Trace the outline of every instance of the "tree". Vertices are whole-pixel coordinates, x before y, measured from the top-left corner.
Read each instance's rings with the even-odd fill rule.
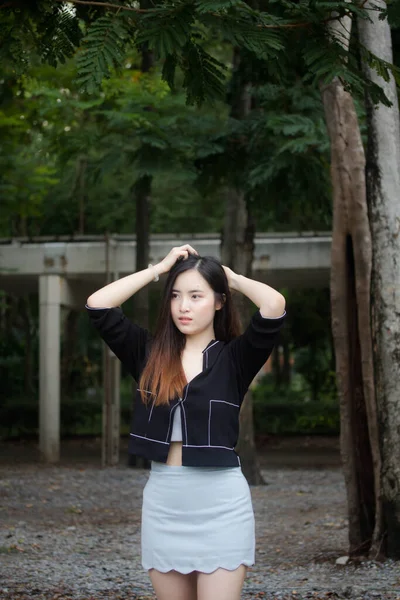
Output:
[[[400,559],[400,444],[399,440],[400,424],[400,323],[398,317],[400,309],[400,299],[398,293],[400,286],[400,267],[399,263],[400,247],[399,233],[400,220],[400,135],[399,105],[395,81],[392,76],[385,77],[371,68],[366,59],[364,66],[368,77],[382,88],[392,103],[391,107],[382,105],[376,106],[368,97],[368,146],[366,172],[367,176],[367,194],[373,252],[372,257],[372,283],[371,287],[372,331],[374,356],[375,389],[379,422],[379,444],[381,455],[381,470],[377,487],[380,492],[379,500],[381,504],[383,523],[378,523],[374,538],[375,552],[380,549],[382,530],[385,537],[386,550],[389,556]],[[369,10],[369,19],[358,20],[359,35],[365,49],[364,54],[372,53],[388,63],[393,61],[391,31],[385,12],[379,14],[376,10],[386,11],[386,3],[381,0],[373,3],[367,1],[366,6]]]
[[[365,206],[364,160],[355,112],[349,92],[356,98],[366,91],[372,104],[390,105],[379,80],[365,77],[362,69],[371,67],[387,80],[391,72],[398,77],[389,60],[382,59],[369,42],[361,45],[355,36],[350,46],[335,35],[326,35],[347,17],[365,19],[369,13],[366,3],[336,1],[291,3],[280,1],[263,10],[257,10],[242,2],[198,0],[195,4],[188,0],[168,0],[156,8],[142,9],[129,2],[105,2],[103,8],[87,2],[85,11],[72,9],[62,2],[57,5],[47,2],[23,3],[10,1],[8,11],[0,10],[3,41],[1,48],[2,57],[9,58],[12,53],[16,71],[21,72],[30,62],[34,47],[42,60],[55,65],[78,52],[79,83],[84,93],[98,93],[105,78],[111,78],[120,71],[133,40],[138,49],[145,43],[163,65],[163,76],[172,89],[177,78],[181,76],[188,103],[200,104],[206,100],[224,96],[226,64],[213,56],[208,47],[209,32],[217,32],[234,47],[264,61],[269,83],[280,83],[287,68],[287,52],[292,40],[302,38],[297,50],[307,71],[299,74],[303,81],[322,85],[332,145],[332,168],[335,202],[335,242],[339,244],[337,269],[340,274],[339,284],[333,291],[333,301],[345,311],[341,322],[334,318],[333,326],[338,347],[339,381],[344,400],[348,388],[355,392],[343,402],[343,427],[349,450],[347,468],[349,488],[353,488],[351,510],[351,550],[368,549],[375,525],[380,523],[379,486],[379,450],[376,435],[376,409],[371,378],[371,342],[369,332],[369,281],[370,273],[369,234]],[[397,407],[391,389],[391,374],[383,368],[384,348],[393,348],[395,336],[388,341],[384,329],[391,321],[382,306],[388,299],[383,293],[378,299],[375,326],[375,340],[382,352],[378,362],[380,387],[384,389],[385,403],[380,413],[381,422],[386,423]],[[398,530],[398,472],[387,457],[388,472],[382,476],[386,486],[388,521]],[[380,257],[389,257],[388,264],[395,265],[395,244],[388,250],[381,240],[382,222],[376,229]],[[375,200],[386,190],[382,177],[378,187],[370,187],[371,212],[381,218]],[[165,138],[147,129],[150,118],[141,130],[142,121],[135,119],[135,131],[144,131],[171,149]],[[357,450],[364,457],[371,477],[357,477]],[[247,231],[247,216],[242,209],[247,190],[238,187],[238,206],[246,222],[243,231]],[[398,234],[387,225],[391,203],[387,205],[383,224],[393,236]],[[346,354],[356,362],[351,372],[342,361]],[[106,118],[121,123],[121,113],[109,111]],[[343,156],[355,166],[349,176]],[[357,427],[355,410],[360,410],[362,427]],[[340,147],[338,133],[343,134],[348,143]],[[397,271],[393,268],[391,282],[397,282]],[[378,131],[378,126],[371,120],[370,131]],[[353,218],[357,207],[359,222]],[[360,202],[358,208],[353,200],[357,197]],[[345,294],[349,303],[341,302]],[[339,212],[344,206],[349,213]],[[378,160],[375,165],[384,171]],[[377,268],[374,277],[378,281]]]
[[[400,156],[400,139],[398,105],[394,82],[389,76],[386,84],[367,67],[369,76],[382,85],[386,98],[395,102],[390,109],[387,101],[377,109],[369,97],[369,137],[368,186],[365,173],[365,156],[357,115],[352,97],[338,80],[321,87],[331,143],[331,163],[334,211],[332,249],[331,288],[332,319],[341,414],[341,446],[348,500],[350,553],[356,555],[369,553],[375,557],[384,553],[397,558],[400,554],[398,539],[400,518],[398,489],[400,480],[398,437],[398,396],[390,383],[396,367],[397,327],[393,320],[396,301],[388,290],[398,278],[396,263],[398,248],[392,217],[397,208],[400,189],[398,167]],[[373,53],[386,62],[392,61],[389,24],[383,20],[379,26],[378,16],[372,11],[369,20],[358,19],[358,27],[362,45],[361,57]],[[351,22],[346,20],[331,27],[331,34],[347,49],[350,38]],[[382,140],[393,142],[386,157]],[[392,169],[386,167],[393,157]],[[371,288],[372,264],[374,277]],[[377,387],[374,380],[374,365]]]
[[[331,144],[331,167],[333,194],[333,217],[331,275],[331,293],[332,327],[335,346],[336,368],[340,405],[341,425],[341,453],[346,484],[348,505],[350,553],[358,554],[368,552],[375,525],[377,483],[379,479],[379,454],[372,455],[371,438],[372,433],[373,448],[376,453],[377,431],[372,366],[372,348],[369,324],[370,314],[370,291],[371,243],[365,192],[365,157],[354,103],[351,95],[344,90],[341,82],[337,80],[322,88],[322,92]]]
[[[254,239],[255,229],[250,212],[245,190],[243,175],[234,174],[232,169],[228,183],[224,185],[225,201],[225,214],[223,226],[222,245],[221,252],[222,262],[234,270],[248,277],[252,276],[252,265],[254,254]],[[264,482],[258,464],[254,438],[252,391],[249,390],[246,394],[240,413],[240,434],[237,449],[241,457],[242,468],[248,482],[254,486]],[[231,86],[231,117],[239,121],[246,119],[250,113],[252,100],[250,88],[251,82],[248,77],[248,73],[239,49],[234,47],[233,56],[234,69]],[[236,304],[239,310],[242,324],[248,323],[249,315],[249,306],[243,297],[236,297]],[[245,153],[238,154],[245,160]],[[234,143],[231,138],[228,143]]]
[[[354,90],[367,88],[373,100],[384,99],[381,88],[373,82],[366,80],[357,61],[357,48],[351,49],[351,61],[340,45],[326,37],[326,25],[347,15],[366,15],[365,9],[356,2],[319,2],[290,3],[282,1],[268,10],[257,10],[241,0],[233,4],[230,0],[222,0],[216,4],[207,0],[168,0],[161,5],[150,8],[140,8],[127,0],[100,3],[84,0],[85,6],[81,8],[82,1],[28,2],[9,0],[6,10],[0,10],[0,21],[2,36],[0,59],[13,61],[15,71],[21,73],[31,64],[32,56],[39,56],[40,60],[54,66],[73,56],[78,51],[78,83],[85,92],[98,92],[104,78],[112,76],[115,70],[123,67],[127,48],[131,48],[133,42],[138,49],[146,43],[157,59],[163,61],[163,77],[173,88],[177,72],[182,74],[182,84],[186,91],[188,102],[200,104],[206,100],[224,97],[226,65],[212,56],[207,47],[209,31],[218,32],[233,46],[249,52],[255,57],[268,61],[269,67],[278,77],[277,59],[286,65],[286,49],[292,38],[300,29],[307,32],[301,54],[308,69],[308,79],[330,81],[338,74],[349,89]],[[367,60],[386,74],[391,67],[370,53]]]

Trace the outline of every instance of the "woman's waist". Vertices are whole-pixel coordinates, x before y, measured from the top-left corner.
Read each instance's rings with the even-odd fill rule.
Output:
[[[198,474],[208,472],[219,472],[223,471],[242,472],[240,466],[192,466],[163,463],[158,461],[151,461],[151,470],[156,472],[169,473],[178,473],[187,474],[191,472]]]

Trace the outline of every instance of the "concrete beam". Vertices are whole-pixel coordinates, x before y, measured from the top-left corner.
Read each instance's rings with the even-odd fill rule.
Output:
[[[106,273],[112,274],[117,272],[121,277],[134,271],[136,252],[136,242],[134,238],[122,238],[118,235],[107,244],[102,238],[88,241],[35,242],[15,241],[4,243],[0,240],[0,269],[2,289],[15,292],[19,289],[22,293],[41,274],[60,275],[70,282],[78,281],[80,293],[85,288],[86,296],[106,282]],[[331,234],[308,235],[278,234],[264,234],[260,233],[256,235],[253,268],[254,276],[269,283],[274,286],[299,287],[324,287],[329,285]],[[184,234],[180,235],[151,235],[150,246],[150,261],[154,263],[165,257],[171,248],[189,241],[202,255],[210,255],[220,258],[220,236],[215,234],[200,234],[194,235]]]

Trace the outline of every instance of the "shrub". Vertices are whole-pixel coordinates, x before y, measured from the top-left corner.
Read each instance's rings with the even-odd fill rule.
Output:
[[[320,401],[310,401],[305,390],[298,386],[298,388],[275,388],[271,376],[264,376],[253,390],[254,418],[255,434],[314,434],[337,435],[340,430],[340,417],[338,401],[329,394],[321,397]]]

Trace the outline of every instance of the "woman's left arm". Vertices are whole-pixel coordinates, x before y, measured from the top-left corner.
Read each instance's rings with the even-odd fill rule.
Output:
[[[274,318],[282,316],[285,310],[285,300],[284,296],[274,289],[266,284],[235,273],[228,267],[223,266],[225,272],[227,276],[228,282],[230,289],[243,293],[247,297],[258,307],[262,316],[266,318]]]

